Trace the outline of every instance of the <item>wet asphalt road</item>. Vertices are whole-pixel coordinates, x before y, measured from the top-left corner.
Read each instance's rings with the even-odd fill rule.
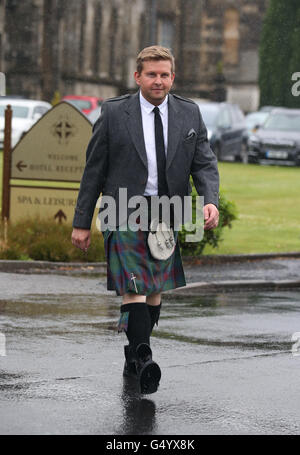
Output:
[[[275,259],[256,260],[252,260],[241,262],[226,262],[212,265],[210,264],[201,264],[185,265],[185,274],[187,282],[207,282],[212,281],[216,282],[220,281],[267,280],[265,281],[272,280],[276,281],[285,280],[299,280],[300,274],[300,258],[285,258],[283,259],[279,258]]]
[[[0,330],[6,337],[6,356],[0,356],[0,434],[103,434],[107,435],[142,434],[160,435],[243,434],[300,434],[300,356],[292,353],[292,334],[300,331],[300,297],[297,291],[195,295],[174,300],[169,294],[163,301],[162,315],[151,342],[155,360],[160,364],[162,371],[161,385],[157,393],[148,396],[139,394],[135,382],[124,382],[122,375],[125,335],[116,333],[116,325],[119,314],[119,299],[105,290],[105,279],[54,275],[31,275],[0,273]]]

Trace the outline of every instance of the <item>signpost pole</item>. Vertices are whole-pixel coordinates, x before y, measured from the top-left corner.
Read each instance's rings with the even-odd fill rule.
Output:
[[[11,165],[11,130],[12,114],[12,110],[10,105],[8,105],[5,111],[5,122],[4,139],[3,162],[3,174],[2,197],[2,220],[9,220],[10,191],[10,187]]]

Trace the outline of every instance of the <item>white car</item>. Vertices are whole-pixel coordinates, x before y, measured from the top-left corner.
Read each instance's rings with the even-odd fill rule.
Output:
[[[88,112],[87,117],[93,125],[94,125],[96,121],[97,121],[100,116],[101,112],[101,106],[98,106],[89,113]]]
[[[0,148],[3,148],[4,138],[5,110],[7,105],[10,105],[12,109],[12,129],[11,146],[14,147],[21,138],[34,124],[41,117],[52,107],[50,103],[42,101],[14,98],[0,97]]]

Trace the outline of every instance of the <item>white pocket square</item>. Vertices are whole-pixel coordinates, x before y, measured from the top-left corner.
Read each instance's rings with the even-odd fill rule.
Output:
[[[194,128],[190,129],[186,138],[190,138],[196,135],[196,133],[194,129],[192,129]]]

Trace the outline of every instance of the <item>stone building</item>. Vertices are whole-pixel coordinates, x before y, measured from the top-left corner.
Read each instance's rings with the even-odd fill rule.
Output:
[[[216,98],[224,96],[230,101],[238,102],[244,110],[254,110],[258,103],[258,47],[262,22],[268,0],[162,0],[0,0],[0,70],[6,73],[8,93],[51,100],[56,90],[61,94],[85,94],[101,96],[105,98],[136,90],[133,75],[136,56],[140,49],[151,44],[158,43],[171,48],[176,56],[176,92],[189,97]]]

